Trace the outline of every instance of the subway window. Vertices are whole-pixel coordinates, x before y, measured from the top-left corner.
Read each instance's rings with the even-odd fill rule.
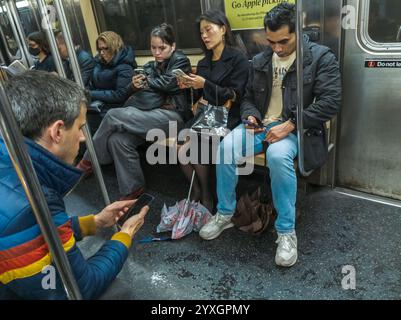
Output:
[[[192,52],[200,52],[199,32],[196,25],[196,20],[201,13],[201,5],[199,0],[128,0],[124,1],[114,0],[95,0],[94,4],[97,20],[101,31],[111,30],[116,32],[121,35],[125,43],[134,47],[138,54],[149,54],[150,47],[149,40],[149,35],[153,27],[163,22],[171,23],[176,33],[177,46],[182,49]]]
[[[371,39],[376,42],[381,43],[388,43],[401,42],[401,0],[370,0],[369,15],[368,32]]]
[[[16,55],[18,49],[18,45],[13,33],[10,22],[7,16],[5,10],[7,10],[3,7],[4,8],[0,8],[0,35],[5,41],[5,43],[4,43],[7,47],[8,52],[12,55]]]

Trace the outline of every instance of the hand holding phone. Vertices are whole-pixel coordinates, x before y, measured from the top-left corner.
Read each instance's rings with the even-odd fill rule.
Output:
[[[260,132],[266,131],[266,128],[261,125],[260,126],[257,122],[253,122],[249,120],[243,119],[242,121],[246,126],[247,129],[252,129],[259,133]]]
[[[142,75],[146,76],[145,72],[143,68],[137,68],[135,69],[134,70],[134,75]]]
[[[188,76],[180,69],[176,69],[172,70],[172,73],[178,78]]]
[[[128,220],[133,216],[139,213],[144,206],[149,206],[155,198],[151,195],[146,193],[143,193],[138,199],[125,215],[120,218],[117,223],[120,228],[124,225],[124,223]]]
[[[138,68],[134,69],[134,75],[133,80],[132,82],[134,87],[138,89],[142,89],[147,87],[147,81],[146,74],[143,68]]]

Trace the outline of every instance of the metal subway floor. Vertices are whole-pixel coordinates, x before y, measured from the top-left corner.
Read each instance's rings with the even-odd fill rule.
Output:
[[[272,228],[256,238],[233,228],[225,231],[217,240],[203,241],[195,232],[180,240],[139,244],[138,240],[154,232],[160,220],[160,212],[164,202],[171,206],[178,199],[184,198],[188,185],[177,166],[151,166],[143,164],[148,186],[148,191],[156,197],[145,223],[136,237],[128,259],[119,275],[101,299],[213,299],[401,299],[400,248],[401,209],[345,196],[324,188],[315,188],[307,193],[301,202],[302,218],[297,227],[299,261],[295,266],[289,269],[278,268],[274,263],[276,235]],[[82,215],[98,212],[103,202],[95,182],[95,177],[83,181],[66,199],[68,213]],[[113,230],[104,230],[95,237],[84,239],[79,245],[85,256],[89,257],[96,252],[105,240],[111,237]],[[342,285],[344,266],[353,266],[356,271],[356,290],[343,290]],[[104,167],[105,180],[112,200],[117,198],[118,190],[113,166]],[[258,177],[240,179],[240,189],[257,183]]]

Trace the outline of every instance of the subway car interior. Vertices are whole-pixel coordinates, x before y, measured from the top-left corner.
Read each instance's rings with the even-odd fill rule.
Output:
[[[296,228],[298,239],[298,263],[290,269],[279,268],[274,263],[276,233],[272,225],[257,237],[232,227],[213,241],[203,241],[195,231],[179,240],[145,242],[140,240],[150,236],[157,236],[156,229],[164,205],[171,206],[186,197],[190,186],[177,164],[151,164],[146,161],[147,144],[140,148],[142,170],[146,179],[146,191],[155,197],[143,226],[135,237],[127,259],[122,270],[101,298],[107,300],[179,300],[316,299],[320,300],[401,299],[401,262],[400,249],[401,211],[401,127],[399,123],[401,116],[401,1],[394,0],[303,0],[301,8],[303,34],[307,34],[311,40],[330,48],[340,63],[343,90],[341,110],[336,117],[326,124],[329,155],[324,167],[302,175],[298,169],[298,186],[297,205],[301,213]],[[136,61],[139,68],[152,59],[148,36],[153,27],[163,22],[169,22],[176,32],[177,45],[189,58],[194,69],[203,55],[196,19],[208,9],[219,9],[227,13],[227,6],[236,1],[210,0],[53,0],[0,0],[0,62],[3,69],[18,60],[27,68],[33,67],[34,59],[28,52],[27,35],[35,31],[68,27],[72,43],[97,56],[96,39],[100,33],[109,30],[120,34],[125,44],[135,47]],[[68,214],[81,216],[98,212],[107,204],[119,198],[115,168],[113,164],[101,166],[99,173],[81,181],[65,199]],[[250,60],[268,47],[262,20],[258,29],[233,29],[237,43]],[[255,156],[253,173],[239,178],[238,196],[263,184],[263,160]],[[83,240],[78,245],[86,258],[92,256],[116,230],[109,228]],[[0,300],[21,299],[0,283]],[[357,276],[352,286],[346,284],[350,272]],[[89,141],[87,148],[92,153]]]

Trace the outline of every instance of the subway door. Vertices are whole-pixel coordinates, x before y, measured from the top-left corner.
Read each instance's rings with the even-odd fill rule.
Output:
[[[340,129],[337,153],[337,159],[336,184],[341,187],[352,189],[370,194],[401,200],[401,68],[401,43],[397,42],[397,34],[401,24],[401,0],[383,0],[359,1],[353,0],[348,2],[347,14],[349,19],[345,21],[343,67],[343,107],[340,119]],[[357,22],[355,29],[352,25],[352,18],[354,14]]]

